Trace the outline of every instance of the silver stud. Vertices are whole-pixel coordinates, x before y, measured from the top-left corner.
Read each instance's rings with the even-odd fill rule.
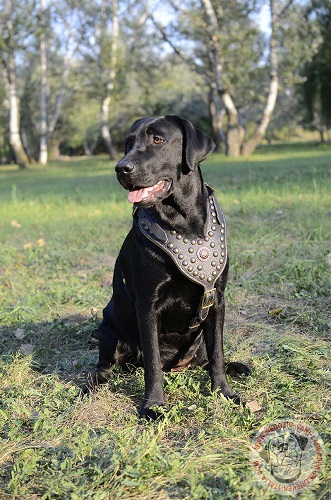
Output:
[[[214,210],[212,213],[213,218],[214,217],[216,217],[216,213]]]
[[[175,246],[171,243],[170,243],[166,246],[170,249],[171,249]]]
[[[205,275],[204,274],[200,274],[199,278],[202,280],[204,280],[205,279]]]
[[[179,241],[182,237],[179,233],[176,237]]]
[[[223,243],[220,245],[221,249],[224,249],[225,247],[225,245]]]
[[[210,277],[208,277],[207,279],[207,283],[208,281],[209,283],[212,282],[212,278]]]
[[[224,258],[220,259],[220,263],[223,264],[224,263],[224,259],[222,259]]]
[[[208,234],[211,238],[214,234],[212,231],[209,231]]]
[[[221,270],[221,266],[219,265],[217,265],[216,268],[219,272]]]
[[[207,237],[204,237],[204,241],[207,242],[209,241],[209,237],[205,236]]]
[[[196,244],[196,240],[191,240],[191,244],[194,245]]]
[[[179,253],[179,249],[178,248],[174,248],[173,251],[176,255],[177,254]]]
[[[194,249],[193,248],[189,248],[188,251],[189,253],[193,253],[194,251]]]
[[[184,238],[183,241],[186,245],[187,244],[189,240],[186,238]]]
[[[200,265],[197,266],[198,271],[201,271],[202,270],[202,266]]]
[[[213,256],[215,257],[218,257],[218,252],[214,251],[216,252],[213,252]]]
[[[191,263],[195,263],[196,261],[196,259],[192,257],[190,260]]]
[[[170,234],[175,235],[176,233],[176,231],[175,230],[171,230],[170,233]]]
[[[221,234],[224,234],[224,229],[221,229],[220,233],[221,231]]]
[[[225,252],[223,251],[221,251],[221,256],[224,257],[225,256]]]
[[[214,248],[215,247],[215,243],[213,242],[210,243],[211,248]]]
[[[182,263],[183,266],[187,266],[188,264],[188,263],[185,259]]]
[[[194,276],[198,276],[198,271],[194,271],[193,274]]]
[[[213,218],[212,221],[213,224],[216,224],[217,223],[217,219]]]
[[[224,236],[221,236],[220,240],[223,242],[224,240]]]
[[[179,260],[183,260],[184,256],[183,254],[179,254],[178,257]]]
[[[212,226],[211,229],[214,231],[216,231],[216,226]]]
[[[215,267],[216,265],[216,261],[212,261],[211,264],[212,267]]]
[[[198,245],[202,245],[203,241],[200,239],[197,241]]]
[[[193,268],[194,267],[190,266],[187,268],[190,273],[193,269]]]
[[[217,271],[213,271],[212,274],[214,276],[218,275],[217,274]]]

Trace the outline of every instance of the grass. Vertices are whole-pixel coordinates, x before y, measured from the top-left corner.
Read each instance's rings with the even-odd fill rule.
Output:
[[[323,439],[326,456],[330,448],[330,338],[331,316],[330,290],[331,276],[331,147],[303,143],[261,148],[247,160],[231,160],[216,154],[203,163],[204,178],[214,187],[228,221],[231,268],[227,297],[226,352],[228,359],[245,361],[253,368],[252,377],[231,381],[231,386],[249,402],[256,401],[261,409],[238,408],[230,402],[209,393],[209,380],[204,370],[165,375],[168,408],[163,421],[148,425],[137,418],[137,405],[143,394],[143,371],[125,375],[115,368],[109,386],[100,388],[90,399],[79,400],[79,389],[97,360],[97,350],[88,347],[88,340],[111,295],[111,277],[115,259],[122,241],[131,224],[131,208],[106,158],[52,163],[46,168],[35,166],[23,173],[12,167],[0,167],[0,294],[1,298],[0,361],[0,499],[176,499],[277,499],[279,495],[262,487],[255,477],[249,457],[250,440],[262,425],[283,417],[299,419],[313,426]],[[328,498],[331,476],[326,464],[320,478],[300,495],[302,499]]]

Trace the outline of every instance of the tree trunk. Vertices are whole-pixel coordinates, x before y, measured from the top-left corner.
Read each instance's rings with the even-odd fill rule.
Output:
[[[40,147],[39,162],[43,165],[47,164],[48,157],[47,134],[48,136],[47,115],[47,103],[48,99],[47,78],[47,57],[46,36],[45,13],[44,0],[40,0],[40,22],[41,26],[40,41],[40,53],[41,75],[40,104]]]
[[[213,132],[213,136],[216,146],[216,151],[221,151],[223,148],[223,144],[226,148],[227,144],[227,140],[226,135],[223,129],[223,122],[225,114],[225,110],[223,109],[219,110],[217,107],[216,100],[217,96],[215,96],[213,89],[211,89],[208,96],[209,108],[210,119],[212,127]]]
[[[259,124],[256,128],[252,136],[243,144],[242,153],[245,156],[253,153],[263,137],[264,136],[271,119],[276,103],[278,91],[278,68],[277,39],[279,23],[279,17],[275,12],[274,0],[270,0],[271,22],[270,54],[270,81],[268,98],[261,122]]]
[[[222,50],[218,33],[219,29],[217,17],[212,4],[210,0],[200,0],[208,20],[208,31],[210,39],[210,45],[211,49],[209,53],[210,60],[213,68],[215,80],[215,87],[218,94],[222,100],[228,116],[227,144],[226,153],[229,156],[238,156],[240,155],[242,143],[245,135],[245,129],[241,122],[239,113],[228,91],[224,89],[222,78],[223,65],[221,59]]]
[[[111,134],[109,128],[109,117],[110,105],[115,85],[115,81],[117,73],[118,52],[119,32],[119,27],[118,4],[117,0],[113,0],[113,15],[112,32],[111,55],[110,67],[105,76],[103,71],[102,79],[104,80],[106,90],[101,102],[101,134],[106,146],[109,155],[112,160],[116,159],[117,155],[117,152],[112,140]]]
[[[7,72],[9,99],[10,116],[9,118],[10,122],[9,126],[10,138],[10,143],[14,153],[16,162],[21,169],[26,168],[29,161],[26,153],[23,147],[20,135],[20,127],[19,104],[19,99],[17,95],[16,80],[16,70],[15,66],[14,55],[10,54],[8,59]]]

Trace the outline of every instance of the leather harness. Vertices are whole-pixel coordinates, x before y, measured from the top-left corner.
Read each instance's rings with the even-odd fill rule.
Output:
[[[189,331],[194,332],[199,329],[202,322],[207,318],[209,310],[215,303],[215,296],[216,292],[215,283],[222,273],[227,263],[226,222],[221,208],[210,187],[205,185],[208,194],[207,199],[207,219],[204,237],[186,238],[175,230],[170,230],[161,226],[161,224],[149,210],[134,206],[134,212],[139,230],[142,234],[165,252],[173,261],[182,274],[190,280],[204,288],[196,316],[192,320],[189,326]]]

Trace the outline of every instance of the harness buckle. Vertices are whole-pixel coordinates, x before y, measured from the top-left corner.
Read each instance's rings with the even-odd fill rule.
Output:
[[[201,308],[202,310],[207,309],[213,306],[215,302],[215,298],[216,288],[213,288],[213,289],[206,291],[205,291],[201,301]]]

